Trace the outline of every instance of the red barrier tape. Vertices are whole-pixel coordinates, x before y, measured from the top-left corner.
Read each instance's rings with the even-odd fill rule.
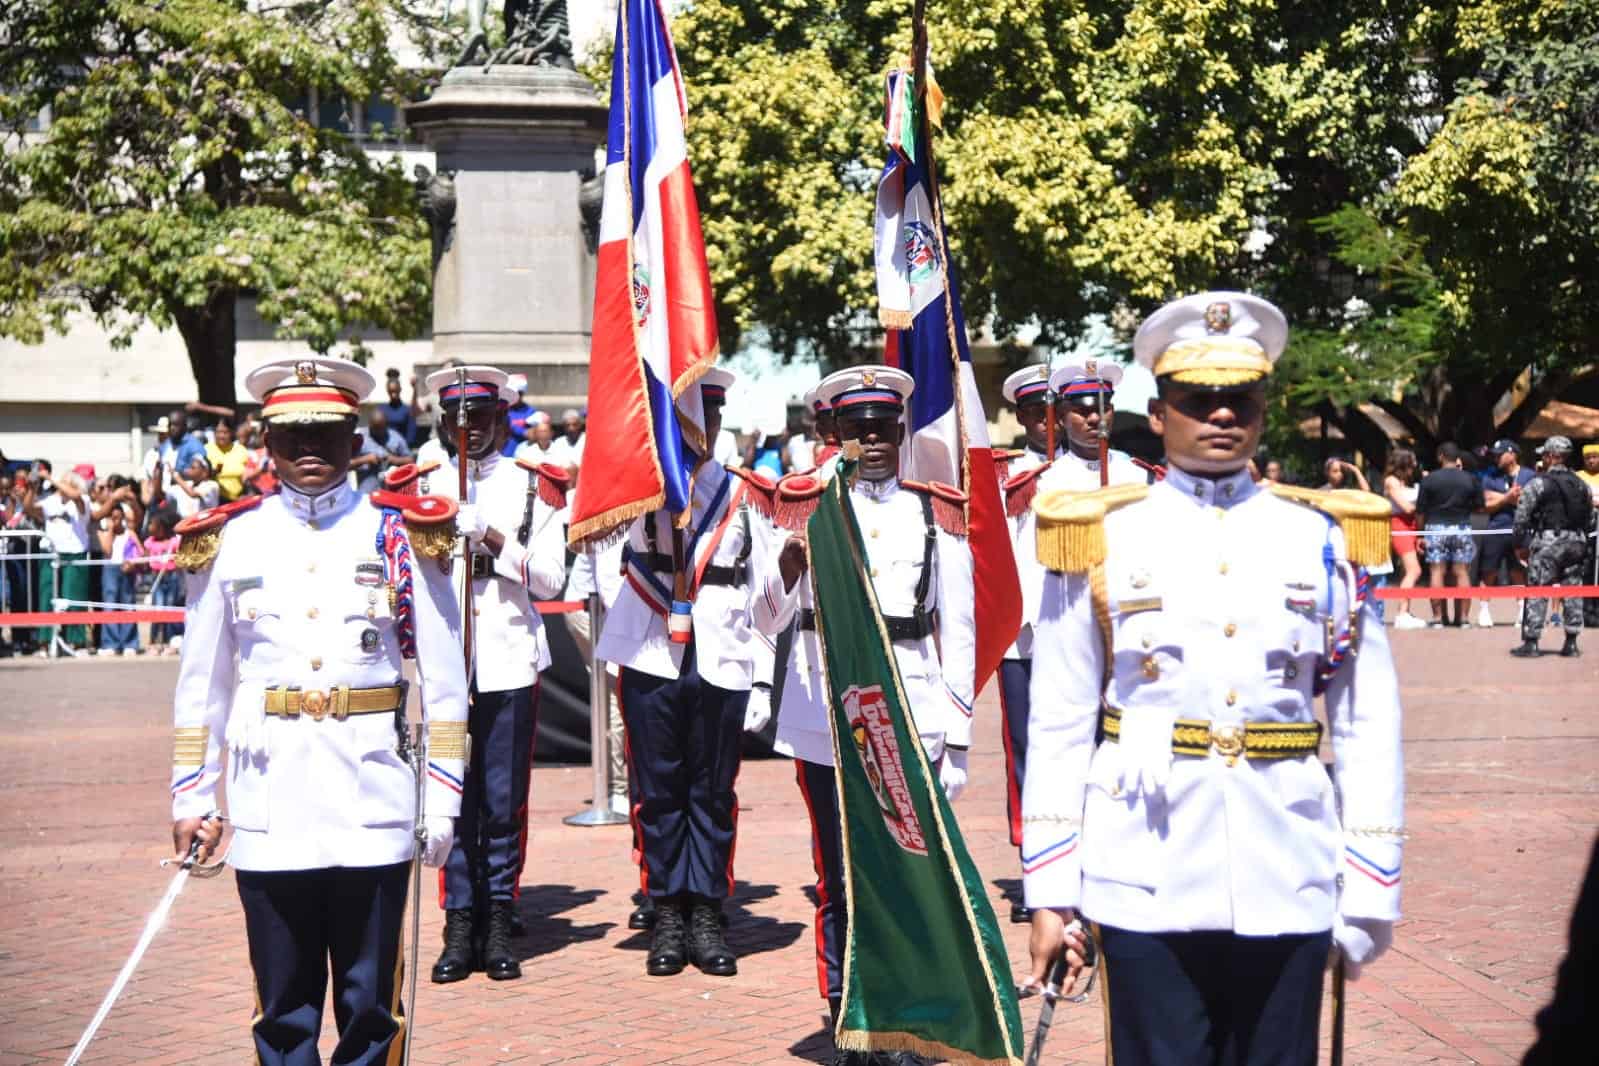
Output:
[[[36,612],[0,613],[0,626],[27,627],[150,622],[179,623],[184,621],[185,613],[181,608],[119,611],[115,610],[96,610],[69,612]],[[586,609],[586,604],[580,601],[535,602],[534,607],[540,614],[549,615],[570,613]]]
[[[1375,597],[1382,600],[1447,599],[1487,599],[1556,598],[1583,598],[1599,596],[1599,585],[1580,585],[1576,586],[1458,586],[1439,588],[1416,587],[1411,589],[1383,588],[1375,590]]]

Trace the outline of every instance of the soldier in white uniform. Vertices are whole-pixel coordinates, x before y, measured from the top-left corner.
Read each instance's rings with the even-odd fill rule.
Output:
[[[467,494],[456,521],[471,548],[473,658],[469,728],[471,750],[455,844],[439,877],[445,914],[444,947],[430,975],[436,984],[463,980],[480,967],[491,980],[517,979],[522,973],[512,945],[515,906],[523,863],[530,776],[537,718],[539,673],[551,663],[547,640],[531,599],[558,596],[565,580],[565,470],[506,458],[497,446],[498,428],[506,423],[507,397],[515,398],[507,373],[488,366],[469,366],[430,374],[425,386],[438,396],[448,442],[457,439],[458,420],[464,415],[467,434]],[[428,475],[431,487],[447,494],[459,493],[458,458],[448,446],[444,466]],[[460,588],[466,563],[456,556],[454,580]]]
[[[1099,432],[1101,412],[1108,416],[1122,372],[1114,363],[1090,360],[1061,366],[1051,373],[1045,367],[1027,367],[1008,378],[1004,386],[1028,434],[1029,450],[1012,462],[1005,488],[1023,603],[1022,628],[1000,666],[1000,692],[1004,717],[1008,777],[1007,804],[1013,846],[1022,847],[1021,800],[1025,779],[1033,633],[1045,571],[1038,562],[1034,542],[1035,526],[1031,503],[1038,492],[1050,489],[1085,491],[1100,487]],[[1108,450],[1108,484],[1144,483],[1147,477],[1125,452]],[[1066,445],[1053,457],[1045,458],[1045,412],[1051,412],[1065,425]],[[1024,903],[1012,904],[1011,921],[1019,923],[1030,921],[1030,912]]]
[[[691,961],[706,974],[734,975],[738,964],[721,930],[721,905],[732,893],[737,801],[734,789],[753,667],[752,617],[765,609],[755,593],[754,576],[766,572],[770,532],[765,519],[749,498],[751,483],[708,456],[693,469],[687,526],[682,529],[684,600],[677,595],[673,516],[664,510],[643,515],[630,529],[624,555],[627,579],[605,621],[595,654],[620,666],[620,696],[636,793],[634,813],[642,858],[642,883],[656,914],[646,969],[653,977],[677,974]],[[735,380],[729,371],[714,367],[701,379],[708,442],[717,439],[726,390]],[[690,603],[685,639],[675,641],[667,620],[676,602]]]
[[[202,820],[225,773],[228,816],[235,830],[229,853],[245,914],[258,1006],[253,1032],[258,1061],[275,1066],[314,1065],[330,966],[339,1039],[333,1061],[361,1065],[397,1061],[406,1036],[397,974],[409,865],[416,847],[416,777],[408,760],[402,658],[415,657],[428,736],[425,862],[436,867],[450,850],[466,741],[466,684],[447,557],[454,535],[454,504],[433,497],[361,498],[347,484],[358,404],[375,383],[363,368],[343,360],[318,358],[270,362],[249,374],[246,387],[263,406],[267,445],[282,484],[279,493],[195,515],[181,524],[180,563],[190,571],[184,643],[175,698],[175,753],[172,780],[174,845],[182,855],[198,833],[206,852],[216,843],[218,823]]]
[[[898,459],[905,435],[904,406],[914,384],[905,372],[881,365],[843,370],[824,379],[817,391],[835,414],[841,439],[862,449],[851,501],[863,535],[869,571],[921,741],[951,801],[965,788],[971,741],[975,651],[970,552],[957,521],[963,499],[955,489],[900,480]],[[797,780],[811,819],[813,855],[817,874],[816,948],[820,989],[836,1019],[841,993],[847,920],[840,818],[835,792],[832,736],[810,583],[802,578],[809,566],[805,540],[796,533],[782,547],[778,566],[766,576],[762,598],[774,608],[763,620],[775,633],[797,618],[798,629],[783,681],[776,749],[795,758]],[[812,480],[802,489],[790,477],[780,484],[780,496],[821,495],[822,483]],[[868,1055],[838,1051],[837,1063],[865,1063]],[[798,515],[784,524],[802,528]]]
[[[1107,982],[1109,1043],[1117,1065],[1314,1064],[1323,969],[1335,941],[1354,974],[1386,948],[1399,913],[1403,804],[1399,692],[1385,632],[1371,608],[1364,565],[1387,554],[1387,506],[1381,498],[1358,492],[1321,493],[1255,484],[1246,469],[1262,432],[1266,378],[1287,337],[1287,324],[1275,306],[1245,293],[1217,292],[1186,297],[1151,315],[1135,337],[1135,355],[1157,378],[1160,396],[1151,418],[1171,464],[1164,482],[1083,493],[1042,493],[1036,502],[1038,555],[1048,568],[1034,630],[1030,764],[1023,798],[1025,891],[1033,916],[1033,984],[1064,947],[1071,967],[1081,967],[1084,936],[1066,923],[1078,914],[1097,926]],[[1336,767],[1331,780],[1319,760],[1315,697],[1324,693]]]

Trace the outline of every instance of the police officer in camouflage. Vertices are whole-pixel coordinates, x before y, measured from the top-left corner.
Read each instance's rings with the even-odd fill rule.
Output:
[[[1515,511],[1514,536],[1518,554],[1527,558],[1528,584],[1537,586],[1581,584],[1586,535],[1593,513],[1592,497],[1586,485],[1567,466],[1573,449],[1569,438],[1553,435],[1538,451],[1547,458],[1546,470],[1526,486]],[[1541,654],[1538,643],[1546,621],[1547,598],[1528,599],[1522,623],[1523,643],[1510,653],[1518,657],[1536,657]],[[1564,657],[1578,657],[1577,638],[1583,626],[1582,601],[1575,597],[1565,597],[1562,610],[1565,641],[1560,653]]]

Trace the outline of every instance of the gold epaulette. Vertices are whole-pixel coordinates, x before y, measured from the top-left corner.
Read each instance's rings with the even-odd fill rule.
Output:
[[[1149,492],[1149,485],[1132,483],[1116,485],[1088,492],[1057,490],[1040,493],[1033,504],[1036,521],[1036,553],[1041,564],[1052,571],[1084,574],[1106,560],[1107,546],[1104,530],[1104,519],[1110,511],[1143,499]]]
[[[1344,534],[1348,559],[1357,566],[1372,567],[1388,560],[1390,556],[1390,519],[1392,512],[1389,502],[1382,496],[1356,489],[1318,490],[1272,483],[1269,490],[1280,498],[1310,507],[1337,521]]]

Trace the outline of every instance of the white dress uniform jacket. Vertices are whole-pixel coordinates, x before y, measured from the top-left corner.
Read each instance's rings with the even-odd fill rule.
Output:
[[[1011,520],[1013,543],[1023,601],[1022,625],[1016,640],[1006,652],[1006,659],[1028,659],[1032,657],[1033,625],[1038,617],[1039,600],[1046,571],[1038,560],[1036,550],[1036,525],[1033,510],[1029,508]],[[1099,459],[1084,459],[1067,450],[1043,473],[1039,475],[1037,493],[1059,490],[1090,491],[1100,488]],[[1113,449],[1109,453],[1109,484],[1143,483],[1148,480],[1145,471],[1136,465],[1127,453]],[[1041,454],[1030,450],[1012,463],[1012,474],[1021,473],[1042,464]]]
[[[548,641],[532,599],[558,596],[565,581],[565,508],[556,509],[530,489],[529,473],[513,460],[494,454],[468,463],[468,502],[479,508],[487,525],[501,533],[505,544],[493,563],[494,577],[478,577],[473,581],[474,675],[479,692],[507,691],[530,686],[550,663]],[[459,475],[452,456],[447,458],[444,466],[429,473],[423,490],[454,498],[459,490]],[[531,491],[534,510],[527,546],[517,539]],[[458,588],[465,563],[457,553],[453,576]],[[481,543],[473,550],[487,553],[487,546]]]
[[[386,587],[371,576],[382,573],[383,556],[377,545],[382,511],[344,485],[318,497],[307,497],[286,486],[255,509],[232,518],[223,529],[220,549],[210,567],[189,576],[186,627],[175,698],[175,724],[179,731],[204,729],[203,764],[173,768],[173,818],[195,817],[212,810],[227,748],[226,798],[235,833],[228,861],[240,870],[265,871],[384,865],[409,860],[414,849],[415,789],[413,770],[397,752],[396,719],[392,713],[353,714],[344,719],[266,716],[265,690],[294,685],[308,691],[400,685],[402,675],[401,646]],[[467,708],[458,614],[449,576],[434,560],[412,553],[414,630],[425,723],[465,722]],[[425,805],[429,817],[458,814],[460,758],[430,758]]]
[[[685,545],[696,545],[696,567],[730,505],[735,510],[709,560],[710,565],[731,567],[744,556],[747,577],[741,586],[705,585],[698,589],[693,601],[692,620],[696,667],[703,681],[730,691],[748,691],[752,684],[755,635],[751,622],[771,610],[756,594],[756,584],[768,570],[772,536],[771,525],[756,508],[743,499],[744,483],[713,460],[702,464],[692,482],[690,527],[685,531]],[[653,607],[648,592],[629,574],[606,617],[595,655],[608,662],[663,678],[679,677],[687,645],[670,642],[666,618]],[[658,510],[638,519],[628,532],[628,547],[640,556],[651,551],[644,523],[655,526],[654,550],[670,557],[672,549],[671,515]],[[670,593],[672,576],[665,572],[657,575]]]
[[[914,641],[897,641],[893,645],[909,708],[929,760],[940,759],[946,743],[965,748],[972,744],[975,638],[971,556],[968,543],[933,524],[934,547],[925,609],[936,612],[936,634]],[[865,546],[869,573],[884,616],[912,616],[924,563],[929,526],[921,495],[894,480],[872,483],[859,478],[851,490],[851,501]],[[779,752],[820,765],[833,766],[833,748],[818,636],[814,628],[797,630],[786,669],[775,747]],[[765,579],[762,598],[774,607],[766,619],[769,634],[779,633],[802,608],[815,609],[808,574],[787,591],[775,566]]]
[[[1028,773],[1023,796],[1025,896],[1029,907],[1076,907],[1094,921],[1141,932],[1228,930],[1245,936],[1320,932],[1334,925],[1334,914],[1392,921],[1398,916],[1403,790],[1398,689],[1386,633],[1373,613],[1365,611],[1357,654],[1345,659],[1326,693],[1344,820],[1341,826],[1333,783],[1315,756],[1275,760],[1175,756],[1165,788],[1151,804],[1142,790],[1122,790],[1123,755],[1117,742],[1094,743],[1101,700],[1123,712],[1123,723],[1144,711],[1225,724],[1314,721],[1313,683],[1328,646],[1328,620],[1348,625],[1349,584],[1328,572],[1327,559],[1344,559],[1343,533],[1325,515],[1260,490],[1244,472],[1212,482],[1174,469],[1140,501],[1113,511],[1105,518],[1107,598],[1113,643],[1108,671],[1087,575],[1046,572],[1035,633]]]

